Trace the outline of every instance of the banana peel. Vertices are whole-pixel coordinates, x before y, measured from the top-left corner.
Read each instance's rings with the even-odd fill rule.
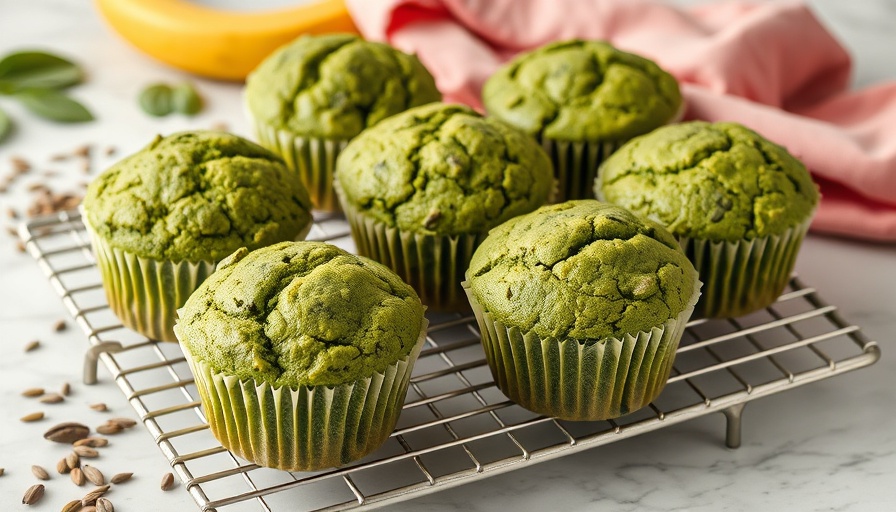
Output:
[[[192,3],[186,0],[95,0],[96,6],[111,27],[134,46],[148,55],[171,66],[202,76],[216,79],[240,81],[274,50],[303,34],[318,34],[334,32],[358,32],[350,17],[343,0],[322,0],[286,8],[253,12],[240,12],[217,9]]]

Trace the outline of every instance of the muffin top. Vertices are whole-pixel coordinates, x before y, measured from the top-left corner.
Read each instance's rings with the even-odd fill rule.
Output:
[[[203,361],[215,370],[244,379],[255,379],[275,386],[338,385],[381,372],[411,352],[418,340],[423,326],[423,307],[414,290],[383,265],[322,242],[284,242],[250,252],[242,248],[221,262],[216,270],[187,301],[179,316],[175,331],[194,357]]]
[[[557,140],[576,141],[591,140],[622,141],[647,132],[672,120],[681,108],[682,100],[677,81],[653,62],[637,55],[620,51],[605,42],[573,40],[550,44],[519,56],[501,68],[486,81],[483,90],[483,101],[487,112],[532,135],[540,135]]]
[[[83,204],[89,226],[112,246],[146,258],[176,261],[217,261],[243,246],[252,249],[284,240],[293,240],[311,224],[310,203],[307,191],[293,176],[279,157],[252,142],[231,134],[208,131],[193,131],[158,137],[143,149],[108,168],[89,185]]]
[[[249,111],[257,121],[297,135],[333,139],[348,139],[385,118],[411,107],[440,100],[441,96],[431,75],[415,56],[403,53],[385,44],[365,41],[354,35],[344,33],[316,36],[303,36],[277,50],[267,58],[248,76],[245,91]]]
[[[474,253],[467,274],[468,283],[476,300],[497,319],[509,327],[517,327],[523,332],[533,331],[543,338],[563,339],[570,338],[585,342],[649,330],[676,316],[696,302],[697,273],[672,236],[662,226],[639,218],[622,208],[593,200],[578,200],[541,207],[534,212],[515,218],[494,229]]]
[[[553,187],[553,174],[549,157],[533,139],[497,120],[483,117],[466,106],[435,103],[407,110],[367,130],[350,142],[337,159],[336,176],[343,199],[373,218],[390,226],[413,232],[443,235],[484,232],[513,216],[528,212],[547,202]]]
[[[664,225],[675,235],[717,241],[732,241],[779,234],[809,219],[819,200],[819,193],[805,166],[781,147],[739,124],[695,121],[664,127],[630,141],[612,155],[601,167],[595,189],[597,197],[618,204]]]

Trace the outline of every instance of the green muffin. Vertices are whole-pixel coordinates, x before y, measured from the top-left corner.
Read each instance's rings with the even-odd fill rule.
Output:
[[[342,465],[364,456],[381,446],[392,432],[401,410],[413,366],[425,339],[424,308],[414,290],[384,266],[322,242],[284,242],[250,252],[242,248],[226,259],[185,303],[175,329],[192,370],[212,432],[227,449],[259,465],[292,471],[309,471]]]
[[[479,325],[486,357],[498,387],[513,401],[534,412],[569,420],[594,420],[615,418],[643,407],[658,396],[667,381],[677,347],[700,292],[697,272],[667,230],[622,208],[592,200],[578,200],[546,206],[495,227],[473,255],[464,284]]]
[[[261,63],[247,78],[245,93],[246,106],[257,137],[261,144],[281,155],[310,191],[316,209],[335,212],[339,207],[332,188],[332,175],[335,159],[346,143],[365,129],[390,116],[412,107],[441,100],[441,96],[431,75],[415,56],[403,53],[385,44],[365,41],[352,34],[330,34],[317,36],[303,36],[277,50]]]
[[[482,98],[488,114],[504,121],[537,138],[551,156],[559,184],[557,201],[591,197],[593,180],[601,162],[627,140],[674,121],[682,113],[682,99],[676,79],[647,58],[621,51],[602,41],[572,40],[550,44],[520,55],[501,68],[484,83]]]
[[[663,224],[675,235],[698,270],[704,285],[703,296],[697,306],[695,315],[707,317],[739,316],[767,306],[776,300],[787,284],[800,246],[819,200],[818,190],[805,166],[782,147],[767,140],[755,132],[735,123],[711,123],[696,121],[662,128],[630,141],[604,163],[595,184],[595,192],[599,197]]]
[[[517,215],[531,211],[548,201],[553,185],[550,162],[543,150],[526,135],[499,121],[483,117],[468,107],[435,103],[406,111],[366,130],[348,145],[337,161],[337,191],[359,253],[381,262],[396,272],[416,289],[424,303],[436,310],[462,310],[468,306],[460,284],[471,253],[491,228]]]
[[[153,339],[176,341],[172,330],[176,311],[193,291],[214,269],[215,263],[241,247],[256,248],[282,241],[303,238],[311,228],[310,200],[304,187],[294,179],[280,158],[258,145],[234,135],[209,131],[193,131],[158,137],[143,149],[108,168],[90,184],[83,202],[84,215],[110,306],[125,325]]]

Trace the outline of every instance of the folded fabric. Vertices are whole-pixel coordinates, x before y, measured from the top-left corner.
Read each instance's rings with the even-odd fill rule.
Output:
[[[896,83],[887,83],[859,91],[848,91],[852,61],[846,51],[804,5],[790,2],[722,2],[685,9],[657,2],[622,0],[346,0],[357,26],[368,39],[387,41],[405,51],[417,53],[435,77],[447,101],[457,101],[481,108],[480,87],[496,68],[516,54],[552,41],[576,38],[605,39],[621,49],[651,58],[680,80],[687,105],[686,119],[738,121],[780,144],[805,162],[822,186],[823,199],[811,228],[815,231],[879,241],[896,241]]]

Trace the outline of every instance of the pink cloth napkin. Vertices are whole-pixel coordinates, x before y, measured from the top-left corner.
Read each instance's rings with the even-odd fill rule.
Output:
[[[879,241],[896,241],[896,81],[857,91],[848,90],[851,64],[849,55],[803,4],[784,2],[752,3],[743,1],[719,3],[684,9],[656,2],[620,0],[346,0],[356,24],[367,39],[385,41],[405,51],[415,52],[433,73],[447,101],[459,101],[481,109],[480,86],[495,69],[517,53],[552,41],[575,38],[605,39],[620,48],[651,58],[680,80],[687,105],[686,119],[740,122],[785,147],[807,165],[821,186],[823,198],[811,228],[815,231]]]

